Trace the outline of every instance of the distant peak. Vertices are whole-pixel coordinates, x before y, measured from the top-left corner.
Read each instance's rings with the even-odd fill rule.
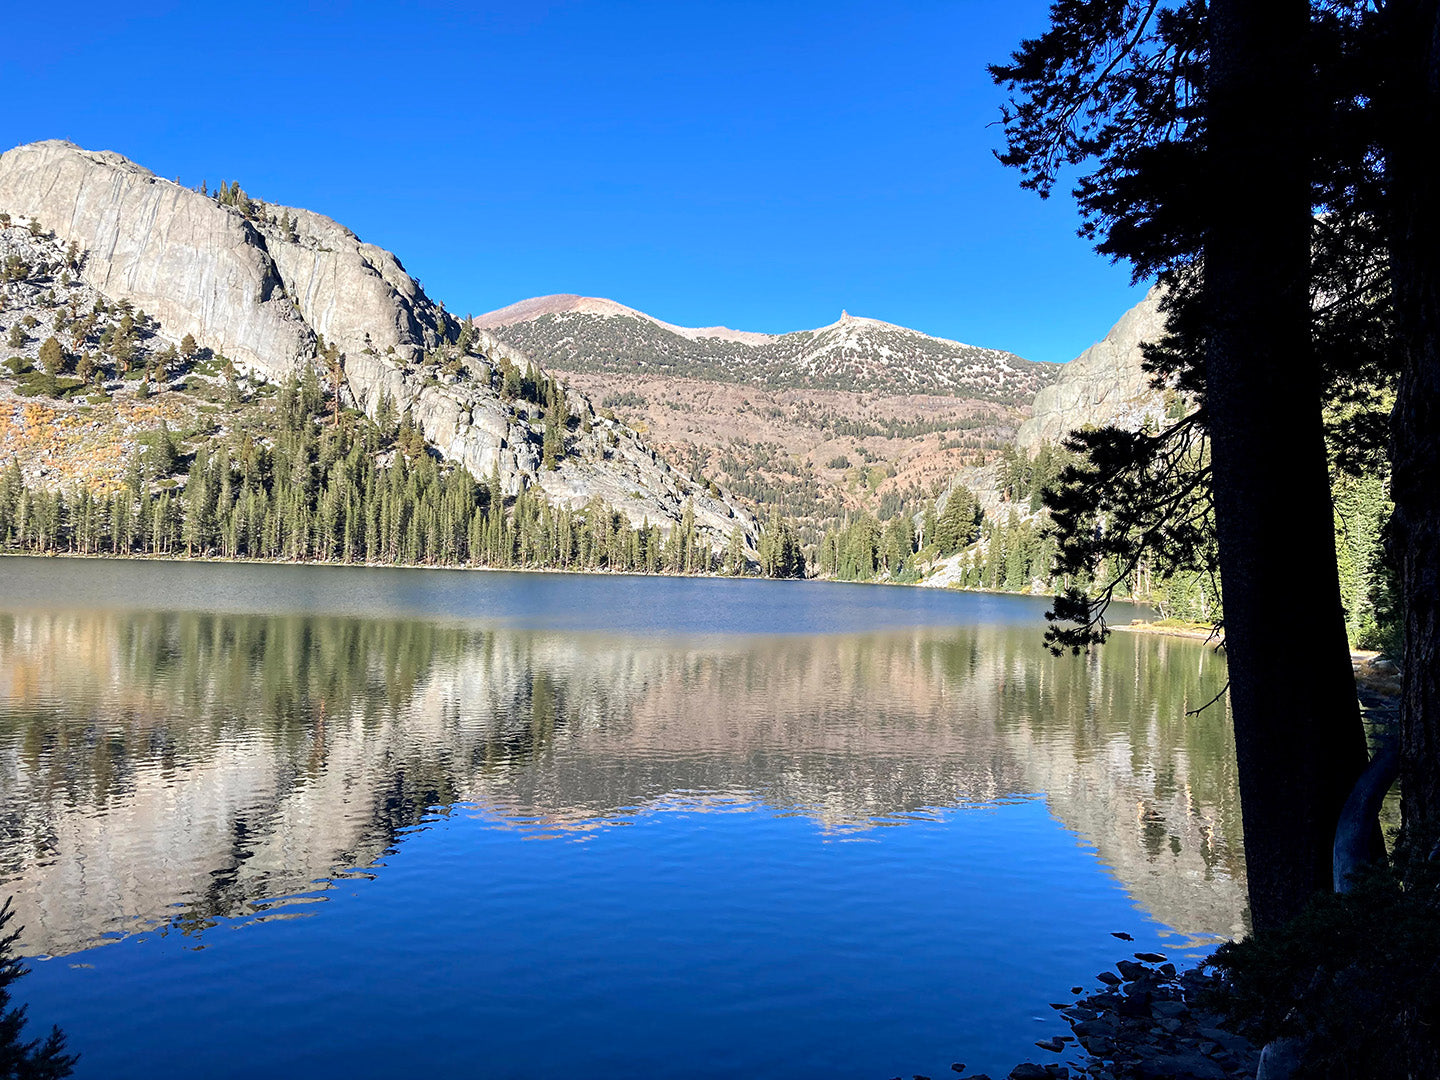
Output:
[[[772,339],[773,335],[755,332],[740,331],[721,326],[695,328],[675,325],[607,298],[589,297],[572,294],[554,294],[521,301],[474,318],[481,328],[496,329],[550,315],[585,314],[606,317],[627,316],[644,320],[687,339],[715,338],[747,344],[760,344]]]
[[[480,326],[489,328],[509,325],[547,315],[582,313],[606,315],[640,314],[613,301],[601,298],[587,297],[574,294],[553,294],[524,300],[476,317],[475,322]]]

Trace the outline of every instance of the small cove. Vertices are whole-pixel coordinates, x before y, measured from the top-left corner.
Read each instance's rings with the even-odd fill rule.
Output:
[[[1230,727],[1221,705],[1189,718],[1224,682],[1223,660],[1199,642],[1135,635],[1115,639],[1095,656],[1051,658],[1040,645],[1044,599],[806,583],[307,567],[0,559],[0,892],[16,893],[34,973],[19,985],[37,1021],[65,1026],[87,1076],[398,1075],[422,1061],[438,1076],[936,1076],[956,1060],[996,1072],[1033,1053],[1033,1040],[1068,1030],[1046,1005],[1120,956],[1113,930],[1179,959],[1243,927],[1244,875]]]

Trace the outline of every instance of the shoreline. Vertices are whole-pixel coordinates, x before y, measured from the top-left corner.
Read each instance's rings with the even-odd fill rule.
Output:
[[[1204,624],[1162,620],[1155,622],[1134,619],[1130,624],[1116,624],[1109,626],[1110,631],[1173,637],[1208,641],[1217,638],[1218,628]],[[1223,637],[1219,639],[1223,645]]]
[[[1160,1077],[1187,1080],[1247,1080],[1255,1076],[1261,1052],[1250,1040],[1227,1029],[1225,1017],[1207,1008],[1206,992],[1219,983],[1219,977],[1205,973],[1205,962],[1181,971],[1161,953],[1140,952],[1093,977],[1102,987],[1090,993],[1082,986],[1071,987],[1074,1001],[1050,1004],[1070,1025],[1073,1035],[1038,1040],[1034,1045],[1059,1059],[1041,1064],[1027,1059],[999,1078],[983,1073],[964,1075],[964,1065],[957,1062],[950,1067],[965,1080],[1063,1080],[1086,1077],[1096,1080],[1155,1080]]]
[[[604,577],[669,578],[810,583],[926,589],[932,588],[923,582],[899,582],[888,580],[859,581],[819,576],[771,577],[758,573],[733,574],[697,572],[617,570],[606,568],[579,569],[562,567],[373,562],[309,559],[274,559],[209,555],[157,554],[136,552],[120,553],[64,551],[36,552],[9,549],[0,551],[0,558],[62,559],[129,562],[137,561],[154,563],[274,566],[328,568],[546,574]],[[1042,595],[989,589],[967,588],[948,591],[989,595],[1034,598]]]
[[[715,573],[660,571],[649,572],[600,568],[582,570],[562,567],[514,566],[506,567],[483,565],[373,562],[320,560],[273,559],[208,555],[174,555],[143,553],[86,553],[70,551],[35,552],[2,550],[0,558],[64,559],[103,561],[258,566],[471,572],[554,574],[609,577],[676,578],[776,581],[831,580],[814,578],[772,578],[757,574],[738,575]]]

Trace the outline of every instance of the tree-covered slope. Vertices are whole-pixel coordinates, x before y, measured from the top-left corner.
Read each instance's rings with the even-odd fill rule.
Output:
[[[54,446],[31,446],[30,435],[86,429],[113,476],[133,454],[138,431],[153,425],[151,393],[209,396],[221,431],[233,427],[225,413],[292,378],[315,374],[336,411],[350,407],[376,423],[385,413],[408,424],[427,451],[512,501],[524,493],[558,511],[575,512],[598,501],[620,514],[631,528],[657,527],[666,534],[690,517],[700,542],[716,553],[729,550],[737,526],[744,550],[758,553],[752,517],[714,484],[677,471],[627,425],[597,414],[583,394],[560,383],[524,353],[449,315],[406,272],[398,259],[319,213],[264,203],[230,182],[213,193],[163,179],[119,155],[52,141],[18,147],[0,156],[0,330],[8,347],[0,392],[0,422],[25,436],[0,447],[0,465],[15,458],[28,485],[54,488],[81,481],[92,460],[83,452],[53,456]]]

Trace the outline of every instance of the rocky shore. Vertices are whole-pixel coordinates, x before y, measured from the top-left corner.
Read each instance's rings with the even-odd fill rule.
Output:
[[[1057,1060],[1022,1062],[1005,1075],[1008,1080],[1232,1080],[1255,1077],[1261,1053],[1245,1038],[1226,1030],[1222,1016],[1205,1007],[1206,992],[1219,980],[1200,968],[1180,971],[1161,954],[1141,952],[1096,975],[1101,987],[1088,994],[1083,986],[1071,988],[1076,997],[1072,1002],[1052,1004],[1070,1024],[1073,1034],[1037,1041],[1036,1047]],[[964,1064],[957,1062],[950,1068],[966,1080],[1003,1080],[984,1073],[966,1074]],[[917,1075],[913,1080],[931,1080]]]

